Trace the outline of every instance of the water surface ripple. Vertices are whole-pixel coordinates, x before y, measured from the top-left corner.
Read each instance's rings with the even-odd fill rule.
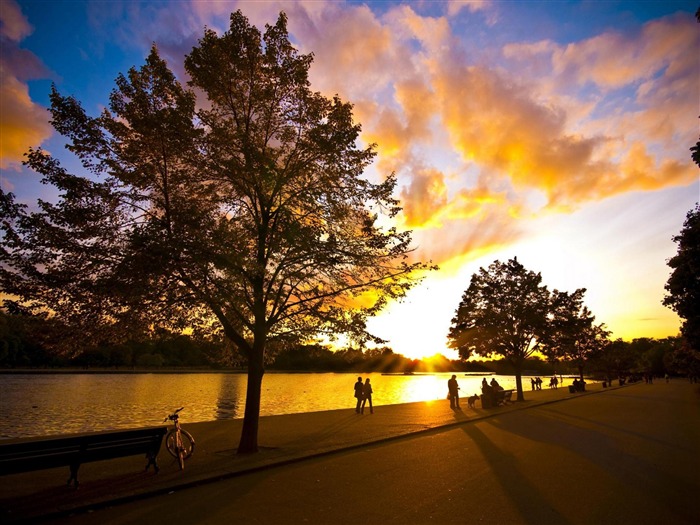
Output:
[[[159,425],[173,409],[183,406],[182,423],[243,418],[247,379],[246,374],[208,373],[178,374],[144,374],[0,374],[0,439]],[[353,387],[358,373],[267,373],[263,379],[261,416],[354,408]],[[446,383],[451,374],[443,373],[427,375],[385,375],[373,373],[360,375],[370,378],[374,390],[373,401],[375,406],[421,401],[444,400],[447,392]],[[462,396],[478,393],[482,377],[457,374]],[[515,380],[510,376],[494,376],[504,388],[514,388]]]

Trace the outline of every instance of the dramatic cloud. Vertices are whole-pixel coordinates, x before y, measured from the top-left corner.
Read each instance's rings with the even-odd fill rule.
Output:
[[[21,40],[28,36],[32,32],[32,28],[24,16],[22,15],[21,10],[14,0],[6,0],[3,5],[3,9],[0,13],[0,37],[16,42]]]
[[[550,207],[564,209],[626,191],[655,189],[692,183],[696,175],[685,148],[675,148],[675,156],[668,158],[669,147],[683,137],[681,145],[691,143],[689,115],[694,115],[691,101],[697,90],[697,75],[688,58],[698,46],[698,37],[685,31],[686,19],[678,17],[641,31],[639,47],[661,47],[667,51],[667,60],[662,65],[657,54],[648,62],[656,65],[641,64],[636,74],[628,68],[625,77],[632,85],[625,85],[634,102],[624,108],[616,98],[606,99],[599,97],[597,105],[585,92],[577,101],[577,90],[572,90],[547,97],[545,92],[534,89],[535,79],[528,81],[495,68],[469,64],[460,53],[445,53],[430,57],[431,85],[441,108],[441,118],[456,148],[465,159],[500,173],[512,183],[515,189],[535,188],[546,191]],[[554,79],[560,71],[554,66],[549,67],[540,60],[535,69],[540,75],[546,71]],[[530,55],[549,51],[553,57],[550,45],[541,43],[525,48]],[[586,70],[603,71],[609,67],[583,61]],[[667,43],[663,36],[672,33],[676,23],[681,28]],[[645,156],[639,156],[639,143],[646,145]],[[612,103],[618,104],[617,111],[603,111]],[[575,71],[582,67],[575,61],[568,69]],[[648,78],[653,87],[637,83]],[[514,47],[505,53],[514,57]],[[524,52],[518,58],[528,57]]]
[[[295,33],[304,52],[314,52],[314,63],[311,73],[311,80],[314,87],[327,94],[339,94],[344,98],[358,104],[370,100],[375,100],[387,91],[392,89],[393,83],[403,80],[412,69],[410,52],[397,44],[390,28],[380,22],[368,7],[364,6],[342,9],[332,6],[327,10],[315,14],[315,18],[307,17],[300,33]],[[295,30],[297,23],[293,21],[289,25]]]
[[[668,69],[671,75],[680,72],[684,74],[697,67],[697,60],[692,59],[693,50],[697,50],[699,39],[696,24],[689,15],[678,15],[651,22],[642,27],[641,32],[635,35],[625,35],[613,31],[587,40],[554,50],[552,60],[555,75],[571,76],[576,84],[592,82],[605,89],[617,89],[651,78],[657,74]]]
[[[674,17],[644,26],[637,36],[609,33],[567,45],[544,42],[506,46],[502,54],[511,63],[520,62],[521,67],[502,68],[497,64],[485,65],[480,58],[462,48],[447,19],[423,16],[405,4],[388,10],[380,19],[365,6],[314,5],[313,13],[300,6],[290,18],[290,26],[303,49],[315,53],[311,84],[327,94],[338,93],[355,104],[355,115],[363,125],[363,140],[377,144],[379,172],[397,171],[406,227],[429,231],[440,228],[439,239],[450,239],[448,251],[421,233],[421,253],[429,252],[439,261],[461,255],[457,252],[505,242],[521,230],[510,224],[543,208],[565,211],[624,192],[690,184],[695,172],[679,151],[676,157],[661,156],[657,143],[678,137],[680,121],[672,119],[688,109],[693,90],[682,84],[695,82],[689,50],[697,47],[697,36],[689,30],[688,17]],[[505,234],[491,233],[480,222],[487,219]],[[446,9],[452,17],[461,10],[457,2]],[[682,89],[684,97],[669,97],[672,88]],[[620,97],[632,98],[631,104],[620,104]],[[620,48],[620,55],[605,50]],[[463,4],[472,12],[477,5]],[[597,92],[582,89],[591,84]]]
[[[50,137],[52,130],[49,124],[46,109],[31,100],[26,80],[48,76],[48,73],[38,58],[31,53],[18,47],[19,42],[31,33],[32,29],[16,3],[12,0],[3,2],[3,8],[0,12],[0,43],[2,50],[0,57],[0,75],[2,79],[0,86],[0,106],[2,117],[0,124],[0,169],[17,168],[23,159],[23,155],[30,146],[37,146]]]
[[[447,203],[447,190],[442,173],[432,169],[425,169],[413,176],[409,186],[404,188],[401,194],[401,199],[404,204],[404,210],[407,227],[428,227],[431,220],[439,218]],[[443,224],[438,222],[432,225],[439,227]]]
[[[690,14],[680,14],[650,22],[633,33],[610,31],[582,40],[563,43],[547,40],[476,49],[467,45],[462,25],[472,17],[498,29],[498,5],[488,1],[451,1],[437,9],[423,3],[387,5],[385,10],[373,11],[368,5],[317,1],[271,2],[190,2],[176,12],[161,5],[120,4],[92,14],[95,28],[111,26],[119,18],[127,21],[113,29],[124,44],[146,47],[154,40],[183,80],[182,60],[206,26],[219,31],[227,30],[230,11],[240,8],[261,31],[266,23],[274,23],[281,10],[287,13],[292,40],[303,53],[315,53],[310,76],[312,87],[329,96],[338,95],[354,104],[355,118],[362,123],[362,142],[377,144],[378,159],[371,175],[381,178],[394,171],[398,178],[398,194],[404,209],[402,226],[414,229],[421,256],[444,262],[511,242],[525,231],[519,221],[555,211],[568,212],[580,206],[626,192],[688,185],[696,178],[696,169],[688,159],[687,150],[697,128],[697,62],[693,51],[700,47],[700,37]],[[20,17],[12,35],[27,35]],[[425,7],[433,16],[421,14]]]

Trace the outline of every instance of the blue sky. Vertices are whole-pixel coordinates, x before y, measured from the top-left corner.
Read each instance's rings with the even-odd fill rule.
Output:
[[[518,256],[528,269],[541,272],[546,285],[565,290],[587,287],[586,304],[617,338],[676,335],[680,320],[661,304],[669,271],[665,261],[677,251],[671,237],[679,232],[686,214],[700,198],[699,170],[690,160],[689,148],[698,140],[700,27],[693,16],[698,4],[672,1],[498,2],[339,2],[335,1],[193,2],[79,1],[64,2],[0,0],[2,86],[0,90],[0,184],[27,203],[52,196],[20,162],[28,147],[41,145],[72,168],[79,169],[47,122],[48,92],[53,81],[62,93],[76,96],[91,115],[103,109],[118,74],[142,63],[153,41],[176,73],[184,80],[182,61],[206,27],[225,30],[230,12],[240,8],[258,28],[274,22],[280,10],[288,13],[291,38],[303,52],[314,52],[311,86],[329,96],[337,94],[355,104],[355,116],[363,125],[362,141],[378,143],[378,158],[366,176],[379,179],[395,170],[404,211],[399,226],[413,229],[417,256],[441,266],[401,303],[392,305],[370,325],[398,352],[413,356],[444,353],[448,325],[472,273],[495,260]]]

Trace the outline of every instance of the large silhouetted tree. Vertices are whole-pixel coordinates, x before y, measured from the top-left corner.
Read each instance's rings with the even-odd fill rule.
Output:
[[[400,210],[393,196],[395,178],[372,184],[362,174],[375,157],[373,147],[357,148],[360,126],[353,122],[351,104],[311,91],[307,76],[313,56],[299,54],[290,43],[284,14],[262,34],[239,11],[231,15],[229,30],[220,35],[209,29],[184,62],[193,90],[182,87],[154,47],[143,66],[118,78],[107,108],[97,117],[88,116],[76,99],[51,91],[52,125],[67,139],[68,147],[82,162],[83,172],[71,173],[41,149],[31,150],[26,163],[61,193],[56,203],[42,202],[33,214],[6,194],[2,194],[2,287],[32,306],[47,308],[83,334],[107,335],[131,330],[166,329],[226,336],[248,360],[248,379],[245,416],[238,452],[257,452],[261,388],[266,356],[273,345],[308,340],[315,335],[345,333],[364,342],[369,337],[364,322],[390,299],[403,296],[426,265],[407,261],[411,234],[380,225],[379,215],[392,217]]]
[[[580,289],[573,293],[550,291],[542,282],[541,275],[527,269],[514,258],[505,262],[495,261],[486,269],[482,268],[472,276],[469,287],[464,293],[451,324],[448,339],[451,347],[457,349],[461,358],[466,359],[475,354],[486,357],[498,355],[511,364],[516,375],[517,399],[523,401],[522,370],[525,360],[537,352],[552,356],[557,352],[561,357],[570,355],[575,341],[584,335],[584,328],[592,323],[593,318],[581,302],[585,289]]]
[[[674,242],[678,243],[678,253],[668,261],[668,266],[673,270],[665,286],[667,294],[663,300],[663,304],[672,309],[683,319],[681,331],[690,348],[700,353],[700,205],[696,204],[695,208],[688,212],[682,229],[679,235],[673,237]]]

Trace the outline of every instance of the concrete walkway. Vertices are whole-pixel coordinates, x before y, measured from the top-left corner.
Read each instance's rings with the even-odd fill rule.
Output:
[[[590,385],[588,393],[571,395],[567,389],[526,392],[526,401],[495,409],[468,408],[462,399],[462,411],[451,411],[447,401],[375,407],[375,414],[356,415],[353,409],[261,418],[260,435],[261,453],[247,456],[235,455],[241,420],[183,424],[197,439],[197,449],[182,472],[164,450],[158,458],[162,468],[158,475],[142,473],[139,457],[83,465],[81,469],[81,487],[76,492],[63,486],[67,468],[0,477],[0,509],[3,522],[69,517],[67,523],[161,523],[168,514],[192,523],[224,523],[236,516],[247,523],[484,523],[640,523],[640,515],[664,523],[700,523],[694,500],[700,487],[697,445],[700,441],[700,407],[696,386],[679,381],[603,389],[601,385]],[[276,477],[292,477],[288,484],[267,486]],[[340,468],[339,475],[328,477],[327,471]],[[660,505],[656,493],[669,503]],[[635,492],[634,483],[641,484],[641,492]],[[597,515],[583,511],[595,507]]]

